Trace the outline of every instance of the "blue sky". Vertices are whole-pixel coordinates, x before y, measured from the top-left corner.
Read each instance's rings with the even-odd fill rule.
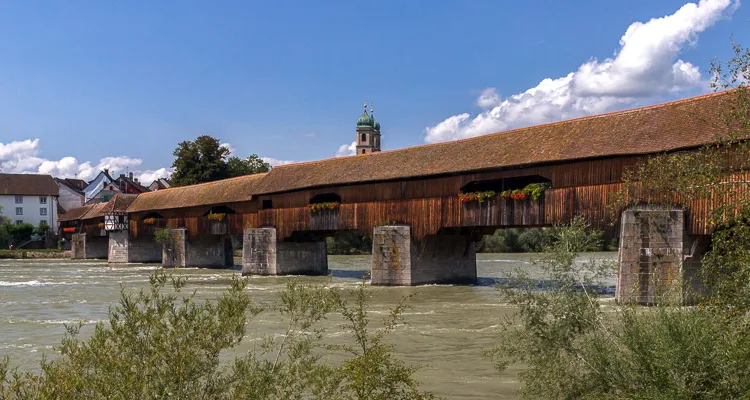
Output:
[[[366,95],[382,125],[384,150],[478,135],[505,129],[686,97],[706,92],[710,59],[731,57],[730,36],[750,47],[750,8],[732,0],[674,1],[419,1],[337,2],[163,1],[94,2],[21,1],[0,3],[0,166],[3,172],[36,172],[87,177],[103,166],[140,172],[145,180],[168,172],[177,143],[207,133],[229,143],[238,157],[254,153],[279,160],[314,160],[346,153]],[[621,43],[626,31],[634,34]]]

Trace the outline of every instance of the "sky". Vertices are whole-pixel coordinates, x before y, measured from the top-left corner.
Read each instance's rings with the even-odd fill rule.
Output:
[[[28,0],[0,3],[0,173],[40,173],[91,180],[104,167],[115,173],[135,172],[144,183],[169,175],[178,143],[206,133],[218,138],[239,158],[257,154],[276,165],[352,154],[356,123],[366,99],[382,127],[382,150],[460,139],[515,128],[685,98],[710,91],[710,62],[715,58],[726,61],[732,56],[731,40],[750,47],[750,6],[734,0],[513,1],[480,0],[406,1],[202,1],[176,0],[111,2]]]

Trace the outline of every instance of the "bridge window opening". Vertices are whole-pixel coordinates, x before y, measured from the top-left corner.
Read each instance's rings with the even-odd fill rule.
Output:
[[[203,215],[216,214],[236,214],[236,212],[232,209],[226,206],[221,205],[223,206],[215,206],[213,207],[207,212]]]
[[[271,209],[273,208],[273,204],[271,199],[263,199],[261,205],[261,209]]]
[[[531,175],[529,176],[524,176],[508,178],[504,179],[504,190],[510,190],[521,189],[532,183],[551,183],[551,180],[538,175]]]
[[[150,212],[146,214],[140,219],[142,220],[154,218],[155,219],[163,219],[164,217],[160,214],[156,212]]]
[[[471,182],[465,185],[461,188],[461,192],[465,193],[491,191],[500,192],[504,190],[503,183],[503,179],[498,179],[494,180],[480,181]]]
[[[498,192],[510,190],[521,189],[532,183],[548,183],[552,182],[548,179],[538,175],[529,175],[531,176],[526,176],[480,181],[469,182],[461,188],[461,192],[466,193],[474,192],[493,191]]]
[[[323,193],[313,196],[310,200],[310,204],[327,203],[341,203],[341,198],[338,194],[334,193]]]

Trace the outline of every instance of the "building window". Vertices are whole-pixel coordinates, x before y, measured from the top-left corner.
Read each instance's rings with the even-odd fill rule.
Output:
[[[47,204],[47,197],[45,196],[40,196],[39,198],[40,204]]]
[[[47,214],[47,208],[40,208],[40,215],[42,216],[46,216]]]
[[[366,135],[367,134],[363,133],[361,135],[361,141],[362,143],[366,143],[367,139]]]
[[[16,207],[16,215],[23,215],[23,208],[21,207]]]
[[[16,220],[15,223],[16,225],[20,225],[24,223],[23,222],[22,220]]]
[[[15,196],[15,204],[22,204],[23,202],[23,196],[17,196],[19,195]]]
[[[271,199],[264,199],[266,200],[262,200],[262,209],[271,209],[273,208],[273,204]]]

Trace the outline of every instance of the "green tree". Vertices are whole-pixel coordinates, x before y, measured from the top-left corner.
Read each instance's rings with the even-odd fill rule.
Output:
[[[34,228],[33,233],[34,234],[41,236],[46,236],[48,232],[49,234],[50,228],[50,226],[48,225],[46,221],[40,221],[40,222],[37,227]]]
[[[257,154],[253,154],[245,159],[242,159],[238,157],[230,157],[227,162],[228,169],[230,177],[234,177],[267,172],[271,170],[271,165],[262,159]]]
[[[219,139],[207,135],[203,135],[198,137],[195,141],[184,141],[180,143],[173,153],[175,159],[172,166],[175,170],[170,179],[171,186],[182,186],[224,179],[230,177],[226,159],[229,154],[229,149],[221,145]]]

